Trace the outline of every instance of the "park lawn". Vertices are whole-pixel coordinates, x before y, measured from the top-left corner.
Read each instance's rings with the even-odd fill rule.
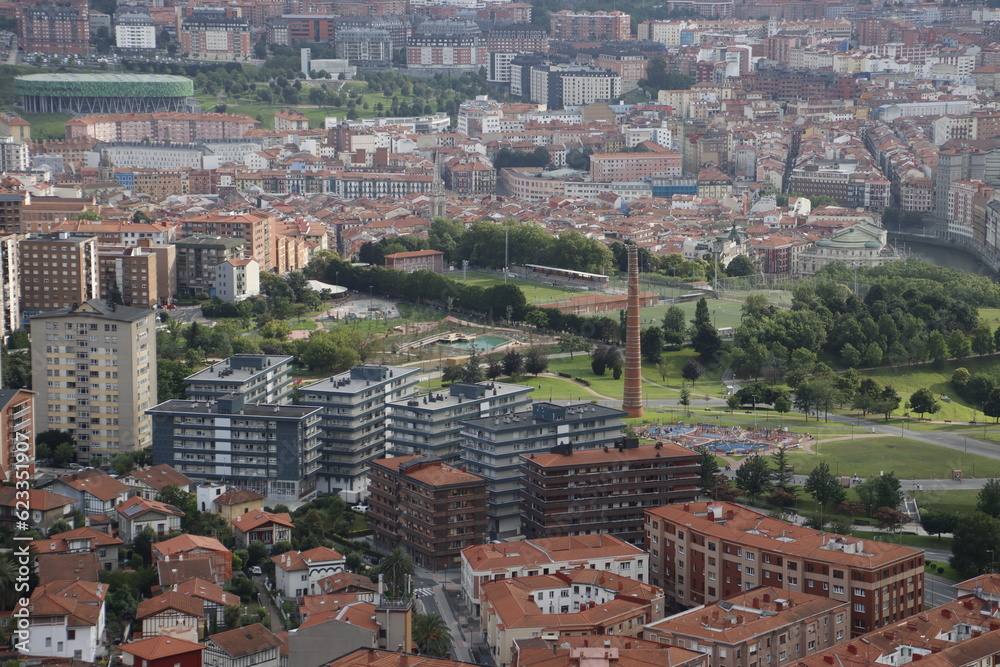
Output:
[[[312,320],[307,319],[305,320],[295,320],[287,321],[292,330],[313,330],[317,328],[316,322]]]
[[[947,562],[925,561],[925,568],[927,573],[936,575],[943,578],[956,582],[960,582],[969,578],[961,574],[956,570]],[[934,566],[932,569],[926,566]],[[927,583],[928,587],[933,584]]]
[[[967,477],[984,477],[1000,475],[1000,461],[956,451],[896,436],[879,437],[818,443],[814,448],[820,456],[803,452],[792,452],[788,454],[790,464],[795,465],[795,474],[809,474],[821,461],[826,461],[834,473],[844,476],[855,474],[864,478],[878,475],[882,471],[894,471],[898,479],[950,479],[952,469],[961,469]]]
[[[713,316],[716,328],[738,327],[740,323],[742,304],[734,301],[715,299],[708,299],[707,304],[710,312]],[[651,326],[662,326],[662,320],[670,304],[660,305],[641,309],[641,316],[644,328]],[[694,300],[676,305],[683,310],[688,321],[693,319],[698,301]]]
[[[526,280],[518,278],[507,278],[507,284],[514,284],[521,288],[529,304],[536,305],[564,301],[572,296],[586,293],[583,291],[557,285],[547,282]],[[476,271],[455,271],[447,274],[449,278],[467,284],[486,288],[505,283],[503,276],[495,273]],[[612,313],[608,316],[617,317],[617,313]]]
[[[21,116],[31,124],[31,133],[32,139],[36,141],[43,140],[51,140],[55,139],[60,140],[65,137],[65,123],[73,117],[67,114],[51,113],[40,113],[34,114],[20,113]]]
[[[535,391],[530,395],[535,402],[552,400],[591,401],[600,399],[589,392],[583,387],[564,378],[544,377],[535,377],[527,375],[518,378],[504,380],[534,387]]]
[[[974,489],[962,490],[940,490],[918,491],[911,493],[922,511],[931,510],[947,513],[970,514],[975,510],[979,491]]]
[[[903,401],[898,412],[902,412],[911,394],[921,388],[928,387],[936,397],[945,396],[950,397],[950,402],[938,401],[940,409],[936,414],[924,416],[937,420],[948,420],[966,423],[973,419],[982,418],[982,414],[978,409],[968,405],[956,394],[950,382],[953,371],[961,366],[973,373],[994,369],[998,361],[995,356],[969,358],[964,360],[947,362],[941,367],[925,364],[913,366],[889,367],[861,371],[862,376],[872,378],[884,385],[891,384],[897,390]],[[910,413],[914,418],[920,415]]]
[[[992,327],[996,323],[1000,322],[1000,308],[985,308],[981,307],[977,309],[980,319],[984,321]]]
[[[900,537],[900,534],[881,531],[859,531],[857,530],[852,533],[854,537],[884,542],[901,543],[904,545],[926,549],[951,550],[953,540],[950,538],[942,538],[939,540],[936,536],[924,535],[918,535],[903,533]]]

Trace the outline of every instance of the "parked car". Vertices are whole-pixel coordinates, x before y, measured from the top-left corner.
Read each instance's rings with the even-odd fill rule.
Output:
[[[365,512],[367,512],[368,508],[369,507],[365,504],[359,504],[351,507],[352,510],[364,513]]]
[[[262,573],[262,569],[258,566],[253,566],[249,568],[249,570],[252,575],[261,575]]]

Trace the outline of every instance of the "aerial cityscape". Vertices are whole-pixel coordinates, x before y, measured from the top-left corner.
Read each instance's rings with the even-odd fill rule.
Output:
[[[0,658],[7,667],[855,667],[993,667],[1000,660],[1000,0],[662,0],[225,0],[0,0]]]

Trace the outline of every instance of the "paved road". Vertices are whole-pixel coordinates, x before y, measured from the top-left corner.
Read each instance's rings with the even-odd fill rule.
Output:
[[[925,574],[925,604],[934,607],[953,601],[957,598],[958,593],[951,581],[937,575]]]

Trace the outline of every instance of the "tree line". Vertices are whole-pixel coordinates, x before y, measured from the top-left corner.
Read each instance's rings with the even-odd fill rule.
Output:
[[[567,231],[554,236],[537,224],[520,224],[515,221],[500,223],[481,221],[466,227],[462,222],[438,218],[432,222],[427,239],[412,236],[386,237],[378,241],[363,244],[358,253],[359,261],[382,266],[386,254],[429,249],[443,252],[445,264],[457,266],[465,259],[473,266],[497,269],[504,268],[505,250],[510,265],[536,264],[606,275],[612,269],[612,254],[608,247],[575,231]]]

